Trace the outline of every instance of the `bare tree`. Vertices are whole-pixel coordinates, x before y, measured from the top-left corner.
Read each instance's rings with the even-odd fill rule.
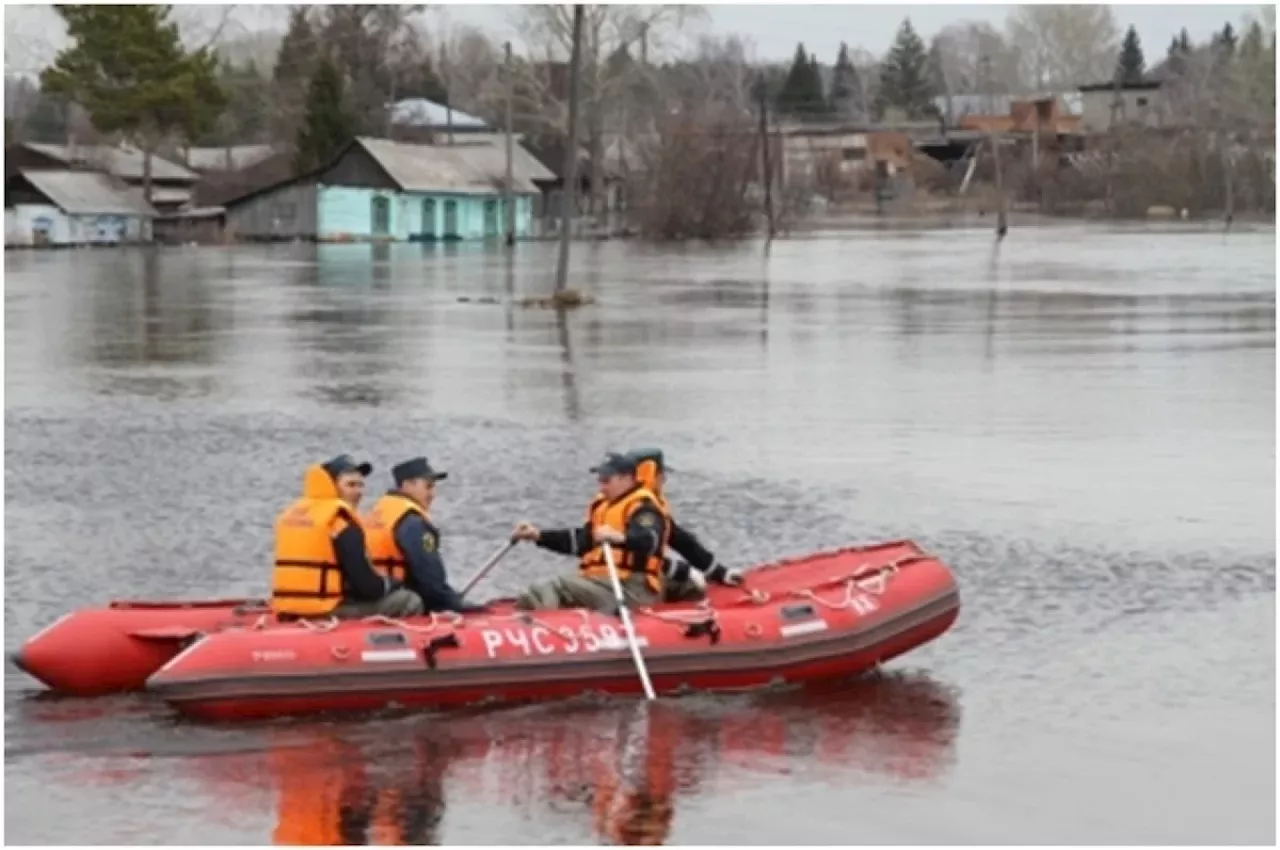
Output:
[[[499,69],[502,64],[501,47],[480,30],[470,25],[451,29],[442,38],[442,56],[447,57],[447,68],[441,69],[446,78],[450,104],[465,111],[470,111],[493,121],[501,112],[505,91],[500,78]]]
[[[637,168],[627,194],[636,198],[635,213],[641,237],[656,241],[692,239],[715,240],[745,235],[754,228],[760,206],[750,192],[753,184],[764,189],[760,136],[753,97],[756,75],[747,45],[736,39],[701,39],[690,57],[671,63],[651,78],[658,107],[651,116],[653,132],[637,136]]]
[[[1074,88],[1078,84],[1110,79],[1113,73],[1118,45],[1119,31],[1110,7],[1103,5],[1022,5],[1011,11],[1007,21],[1008,42],[1018,52],[1022,65],[1022,78],[1037,90],[1060,87]]]
[[[654,6],[608,5],[584,5],[581,52],[582,94],[582,121],[592,166],[591,181],[593,210],[602,208],[604,153],[611,140],[620,137],[623,126],[635,130],[637,106],[625,95],[635,91],[637,78],[648,74],[650,59],[666,51],[685,23],[705,16],[701,7],[672,5]],[[550,116],[563,111],[565,98],[552,69],[568,54],[571,45],[572,8],[558,5],[521,6],[516,14],[516,22],[538,60],[525,65],[525,70],[534,70],[523,79],[526,99],[532,99]]]
[[[938,85],[945,95],[980,94],[1010,94],[1023,90],[1020,55],[993,26],[984,22],[964,21],[946,26],[932,40],[930,50]],[[963,117],[952,110],[947,115],[949,122]]]

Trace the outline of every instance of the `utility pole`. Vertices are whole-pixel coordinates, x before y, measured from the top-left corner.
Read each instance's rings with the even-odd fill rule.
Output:
[[[447,44],[442,40],[441,49],[441,61],[445,90],[446,126],[448,143],[451,147],[454,143],[453,132],[452,109],[452,93],[447,52]]]
[[[982,82],[983,91],[986,96],[986,112],[989,116],[995,114],[994,105],[994,99],[992,89],[991,66],[991,60],[989,55],[983,54],[979,60],[980,74]]]
[[[505,133],[506,165],[504,191],[504,206],[506,214],[506,243],[508,247],[513,246],[515,241],[516,220],[514,204],[513,179],[513,137],[512,132],[513,88],[512,48],[509,40],[504,45],[504,65],[506,89],[505,106]]]
[[[771,242],[775,235],[775,226],[772,199],[772,175],[768,129],[767,106],[767,89],[763,73],[759,73],[756,87],[760,118],[760,138],[762,162],[762,181],[766,206],[768,240],[766,246]]]
[[[578,158],[577,141],[579,101],[581,37],[583,18],[583,4],[574,4],[571,55],[569,73],[569,103],[567,136],[565,144],[561,206],[561,239],[556,279],[556,295],[566,291],[570,240],[576,202],[577,182],[577,162]]]

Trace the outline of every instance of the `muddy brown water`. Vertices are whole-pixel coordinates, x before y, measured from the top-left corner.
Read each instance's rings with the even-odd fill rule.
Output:
[[[70,608],[120,597],[261,596],[267,581],[272,516],[295,494],[304,465],[343,450],[371,457],[380,490],[391,462],[422,451],[451,473],[437,504],[452,572],[468,575],[520,517],[551,524],[577,522],[593,487],[587,468],[603,449],[658,443],[676,468],[670,491],[683,519],[737,566],[857,542],[912,536],[956,570],[964,607],[953,631],[871,677],[812,690],[667,699],[645,711],[630,699],[213,727],[184,721],[143,697],[53,700],[10,665],[5,688],[5,824],[8,841],[35,843],[260,843],[273,841],[499,843],[1271,843],[1275,842],[1275,231],[1072,225],[1015,229],[997,252],[987,230],[851,231],[777,243],[766,261],[757,246],[658,250],[620,242],[575,246],[574,282],[598,303],[566,315],[511,305],[550,289],[555,246],[521,245],[515,259],[474,246],[322,246],[5,253],[5,650]],[[521,548],[478,591],[503,595],[567,563]]]

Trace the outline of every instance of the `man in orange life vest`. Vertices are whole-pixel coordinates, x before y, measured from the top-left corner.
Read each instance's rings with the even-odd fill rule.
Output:
[[[527,522],[518,523],[513,533],[514,539],[534,541],[539,547],[559,553],[580,556],[580,571],[578,575],[560,577],[536,583],[517,598],[517,608],[527,609],[586,607],[607,614],[616,614],[618,609],[605,559],[603,543],[610,542],[624,596],[630,605],[650,605],[662,599],[664,550],[669,538],[669,519],[656,497],[636,480],[634,459],[624,455],[611,454],[591,471],[597,474],[601,491],[588,507],[587,521],[581,527],[543,531]]]
[[[278,516],[275,525],[275,564],[273,573],[271,606],[274,613],[308,617],[315,616],[357,617],[379,615],[394,617],[412,616],[423,613],[422,599],[399,583],[377,573],[370,564],[365,547],[365,535],[357,508],[364,491],[364,479],[372,470],[370,463],[355,463],[349,455],[340,455],[322,465],[309,466],[304,476],[303,496]]]
[[[364,520],[368,536],[369,550],[375,569],[412,590],[422,599],[426,611],[474,612],[488,610],[483,606],[467,605],[448,582],[445,566],[439,551],[440,533],[432,522],[428,512],[434,500],[436,483],[447,478],[447,472],[434,470],[425,457],[420,456],[405,461],[392,468],[396,488],[381,497]]]
[[[745,578],[740,571],[730,569],[718,562],[715,555],[703,546],[694,534],[678,524],[672,514],[664,493],[667,471],[662,450],[654,448],[632,450],[629,454],[636,463],[636,479],[654,494],[670,521],[670,548],[684,560],[666,558],[664,569],[666,580],[664,587],[664,601],[697,601],[705,596],[706,580],[731,586],[740,586]]]

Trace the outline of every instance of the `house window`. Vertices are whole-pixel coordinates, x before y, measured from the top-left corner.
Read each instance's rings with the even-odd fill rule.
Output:
[[[377,236],[388,235],[390,230],[390,221],[391,207],[389,199],[378,195],[371,200],[371,224],[372,233]]]
[[[486,200],[484,203],[484,227],[486,236],[496,236],[498,232],[498,205],[496,200]]]
[[[1148,104],[1148,97],[1137,97],[1136,101],[1137,107],[1146,107]]]
[[[841,150],[841,154],[843,161],[849,162],[862,161],[865,159],[865,148],[848,147]]]

